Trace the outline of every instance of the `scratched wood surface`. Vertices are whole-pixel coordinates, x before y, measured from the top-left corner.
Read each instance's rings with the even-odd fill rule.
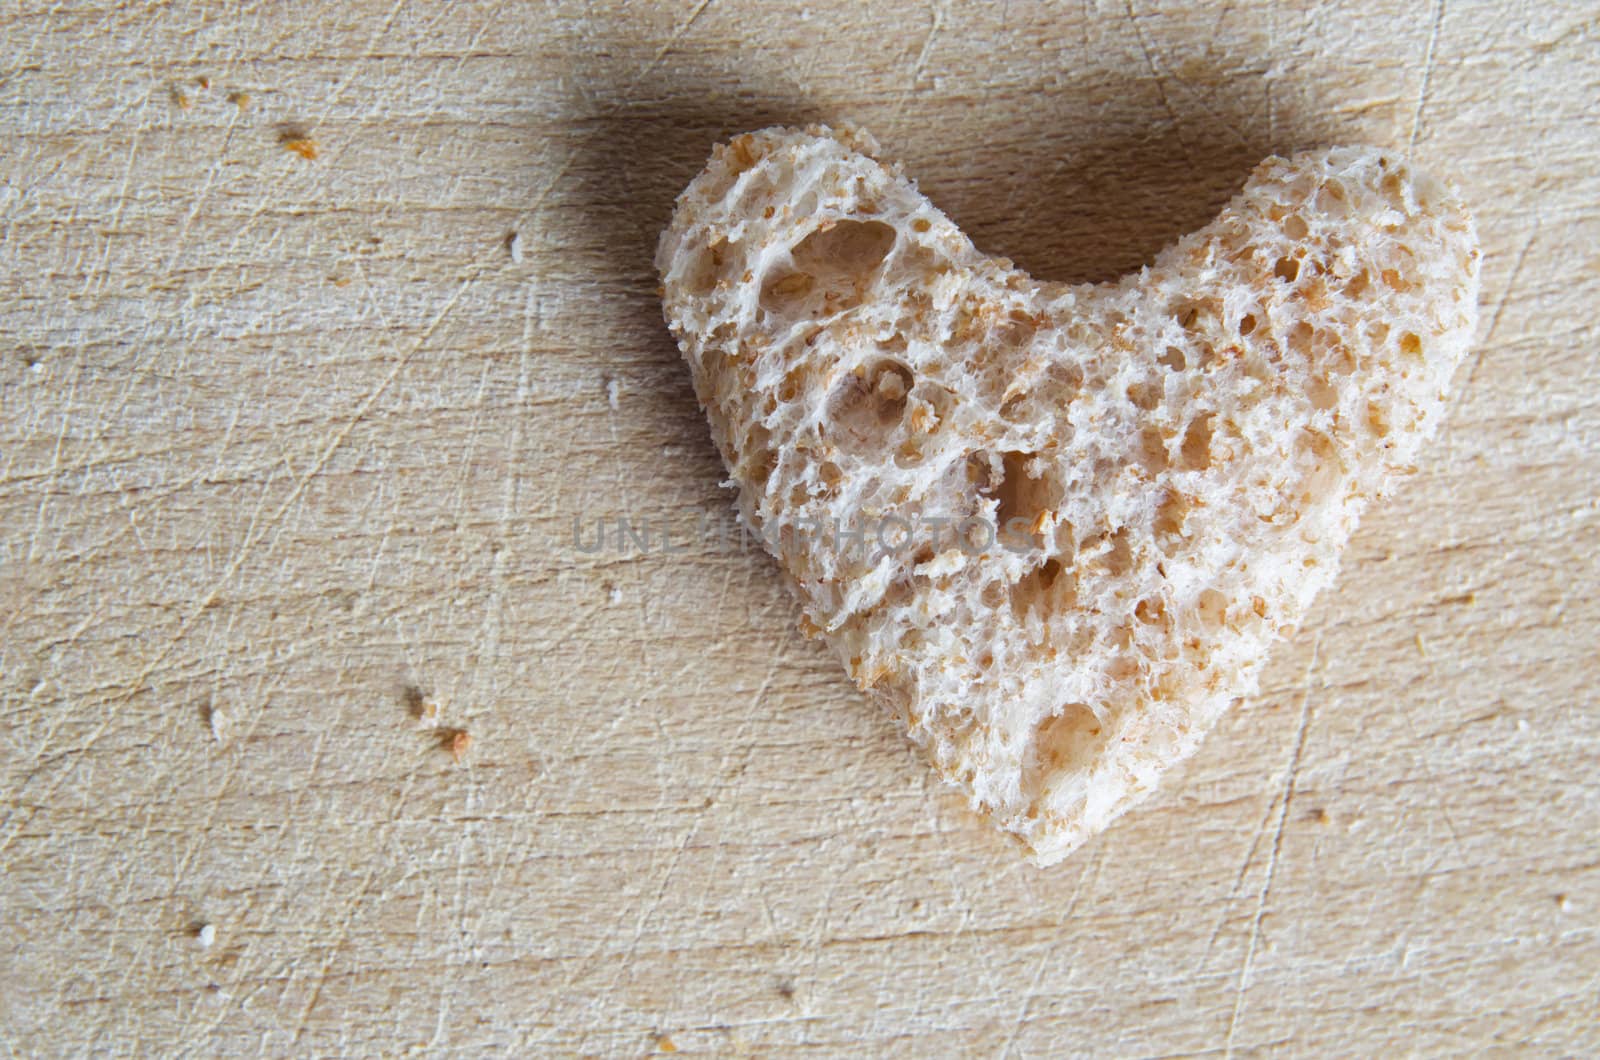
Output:
[[[1163,4],[548,3],[50,4],[23,0],[0,11],[0,1040],[9,1054],[757,1053],[863,1055],[1590,1054],[1600,1050],[1600,706],[1596,589],[1600,526],[1600,137],[1600,28],[1589,3]],[[728,517],[721,470],[655,301],[650,252],[674,197],[718,138],[762,124],[816,119],[862,122],[984,246],[1056,279],[1106,280],[1207,219],[1265,154],[1342,140],[1388,143],[1456,181],[1475,207],[1485,250],[1483,325],[1447,427],[1404,492],[1365,523],[1338,582],[1248,699],[1151,803],[1052,871],[1031,870],[945,791],[796,624],[770,560],[699,533]],[[591,550],[595,518],[646,522],[652,546]]]

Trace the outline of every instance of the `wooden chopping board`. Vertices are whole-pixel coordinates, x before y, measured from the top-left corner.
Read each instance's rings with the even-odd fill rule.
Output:
[[[513,2],[172,5],[23,2],[0,15],[0,1039],[9,1054],[470,1054],[1197,1055],[1594,1054],[1600,1045],[1600,719],[1596,682],[1600,349],[1600,25],[1589,3],[977,4]],[[731,528],[724,476],[657,306],[650,252],[674,198],[719,138],[767,123],[860,122],[983,247],[1057,280],[1108,280],[1207,220],[1265,154],[1350,140],[1388,144],[1458,183],[1475,209],[1485,250],[1483,326],[1445,429],[1400,497],[1368,518],[1338,582],[1246,700],[1155,799],[1053,871],[1032,870],[946,791],[797,624],[771,560],[699,533],[701,516]],[[621,516],[671,542],[586,552],[594,520]]]

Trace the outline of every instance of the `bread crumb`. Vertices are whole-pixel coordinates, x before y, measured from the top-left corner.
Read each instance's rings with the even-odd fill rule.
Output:
[[[676,1045],[668,1034],[659,1034],[656,1039],[656,1045],[658,1050],[663,1053],[676,1053],[678,1050]]]
[[[470,733],[463,729],[455,728],[440,730],[440,741],[443,748],[449,751],[454,761],[458,764],[463,762],[470,748],[472,741]]]
[[[228,93],[226,98],[228,102],[234,105],[241,110],[245,110],[250,107],[252,100],[251,96],[246,92],[234,90]]]
[[[607,377],[605,384],[605,391],[609,408],[613,410],[618,410],[620,406],[620,383],[615,377]]]
[[[214,946],[216,934],[215,926],[210,923],[203,923],[196,929],[195,936],[197,944],[202,948],[208,949]]]
[[[207,710],[207,722],[215,742],[220,744],[225,742],[228,719],[225,711],[220,707],[213,705]]]
[[[617,604],[621,602],[623,594],[619,587],[611,586],[608,593],[611,604]]]
[[[298,155],[305,160],[312,161],[318,159],[319,151],[317,141],[304,131],[298,128],[286,128],[280,133],[279,141],[285,150]]]
[[[1414,637],[1414,642],[1419,655],[1425,658],[1429,657],[1429,652],[1421,634],[1417,633]]]
[[[432,728],[436,722],[439,712],[437,704],[417,685],[406,685],[401,692],[402,700],[408,714],[416,721],[418,728]]]
[[[208,91],[211,87],[212,83],[208,76],[202,75],[196,78],[196,84],[202,91]]]
[[[506,237],[505,244],[513,263],[521,264],[524,259],[522,244],[522,238],[519,232],[513,231]]]
[[[192,98],[178,86],[174,85],[169,89],[171,101],[180,109],[186,111],[192,109]]]

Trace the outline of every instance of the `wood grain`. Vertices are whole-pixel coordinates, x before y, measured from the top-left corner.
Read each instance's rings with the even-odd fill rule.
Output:
[[[0,535],[0,1039],[10,1054],[799,1053],[850,1055],[1591,1054],[1600,1049],[1600,725],[1595,592],[1600,532],[1600,144],[1590,116],[1600,92],[1600,29],[1586,3],[1135,4],[551,3],[149,5],[23,2],[0,11]],[[860,121],[982,245],[1055,279],[1109,279],[1209,217],[1264,154],[1339,140],[1389,143],[1455,180],[1475,207],[1486,254],[1483,330],[1444,432],[1401,497],[1367,519],[1339,582],[1247,700],[1155,800],[1053,871],[1032,870],[947,794],[796,623],[769,559],[693,534],[699,515],[727,518],[722,472],[654,299],[653,238],[716,138],[772,121]],[[580,550],[572,529],[617,514],[670,529],[675,548]],[[414,715],[421,699],[472,740],[459,764]],[[286,134],[314,140],[315,160],[286,149]]]

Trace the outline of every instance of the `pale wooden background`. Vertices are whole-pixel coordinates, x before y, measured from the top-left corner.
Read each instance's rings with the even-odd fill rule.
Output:
[[[1588,3],[1141,4],[559,3],[51,4],[0,7],[0,813],[0,1041],[9,1053],[188,1053],[823,1053],[843,1055],[1591,1054],[1600,1049],[1600,808],[1596,564],[1600,538],[1600,136],[1600,26]],[[729,500],[683,368],[659,320],[649,253],[673,199],[717,138],[768,122],[861,121],[983,245],[1056,279],[1108,279],[1207,219],[1265,153],[1342,140],[1390,143],[1457,181],[1476,208],[1485,249],[1484,327],[1447,428],[1404,493],[1362,529],[1340,582],[1248,700],[1150,805],[1052,871],[1031,870],[945,791],[796,624],[770,560],[696,544],[680,555],[584,555],[572,547],[572,517],[630,512],[682,530]],[[414,720],[411,689],[473,739],[459,766]],[[279,143],[286,122],[316,139],[314,162]]]

